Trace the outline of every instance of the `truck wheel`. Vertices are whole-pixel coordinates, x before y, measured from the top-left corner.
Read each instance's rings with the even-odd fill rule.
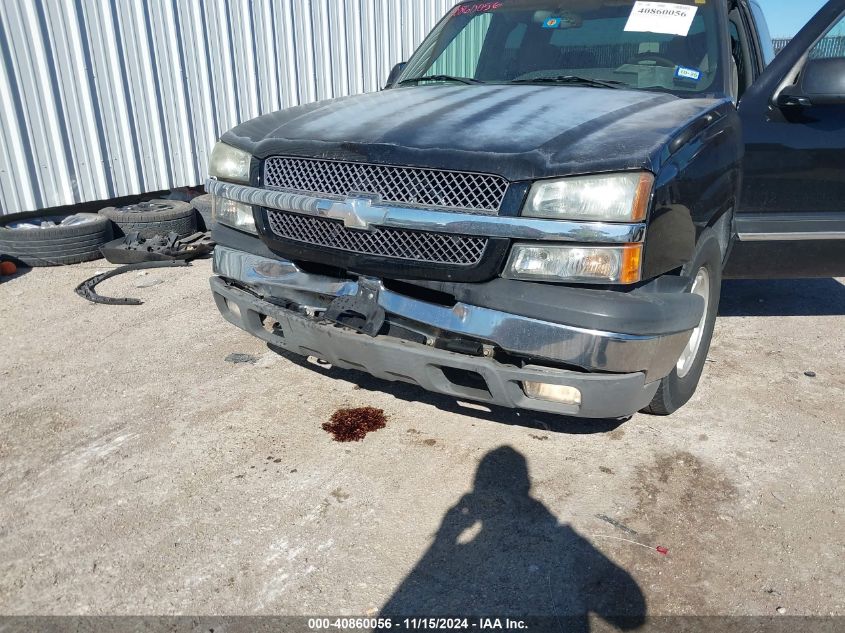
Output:
[[[183,238],[196,232],[197,227],[196,214],[192,206],[186,202],[166,200],[153,200],[119,208],[111,207],[102,209],[99,213],[115,223],[118,228],[118,235],[122,236],[137,231],[141,238],[149,239],[157,235],[166,235],[173,231]]]
[[[706,362],[712,340],[721,294],[722,272],[722,255],[717,234],[709,229],[701,236],[693,261],[683,269],[683,274],[692,279],[690,291],[703,297],[706,303],[705,310],[699,325],[693,332],[689,342],[672,373],[661,380],[659,388],[652,402],[643,412],[654,415],[662,416],[671,415],[687,403],[693,396],[699,384]]]

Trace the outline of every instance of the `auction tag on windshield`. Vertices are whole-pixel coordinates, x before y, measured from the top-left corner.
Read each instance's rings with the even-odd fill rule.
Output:
[[[624,31],[631,32],[646,32],[684,36],[688,35],[695,17],[698,10],[697,6],[661,2],[637,1],[634,6]]]

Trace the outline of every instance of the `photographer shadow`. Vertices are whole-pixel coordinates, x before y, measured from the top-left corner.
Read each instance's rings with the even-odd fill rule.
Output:
[[[589,631],[589,615],[595,615],[622,631],[638,628],[645,622],[646,600],[635,580],[568,525],[562,525],[543,504],[530,496],[530,478],[525,457],[511,447],[504,446],[488,453],[479,464],[473,490],[447,512],[431,546],[381,610],[382,615],[394,617],[487,617],[532,619],[531,630],[560,630],[579,633]]]

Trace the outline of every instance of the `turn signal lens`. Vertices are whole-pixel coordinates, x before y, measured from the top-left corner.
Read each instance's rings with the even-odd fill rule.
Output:
[[[244,204],[214,195],[212,198],[212,217],[213,221],[236,229],[254,234],[258,234],[256,226],[252,207]]]
[[[510,279],[557,282],[632,284],[641,281],[642,244],[634,244],[610,247],[604,246],[599,247],[560,245],[530,245],[518,244],[513,247],[504,276]]]

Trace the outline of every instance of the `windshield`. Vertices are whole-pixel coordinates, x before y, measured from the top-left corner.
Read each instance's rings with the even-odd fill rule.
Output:
[[[667,91],[682,95],[721,91],[725,88],[720,72],[721,55],[718,10],[714,1],[690,0],[675,2],[649,2],[629,0],[500,0],[459,4],[433,31],[409,62],[399,81],[407,84],[418,78],[433,77],[445,82],[450,77],[494,83],[561,83]]]

